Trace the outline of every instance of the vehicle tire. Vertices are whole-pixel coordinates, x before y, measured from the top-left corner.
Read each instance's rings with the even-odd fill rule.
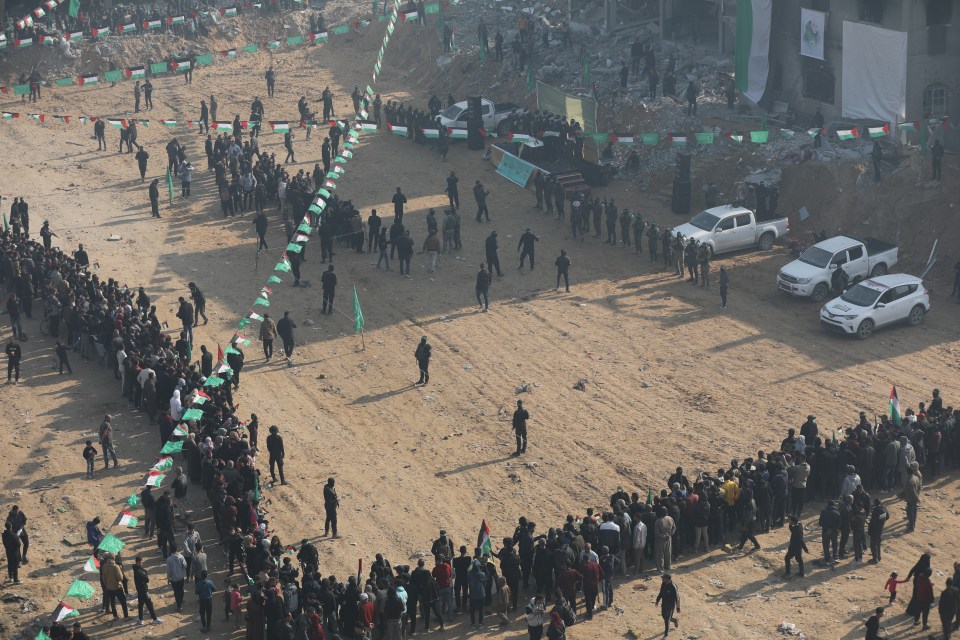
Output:
[[[925,315],[925,308],[921,305],[915,305],[912,309],[907,319],[907,323],[911,326],[917,326],[923,323]]]
[[[888,274],[887,273],[887,266],[883,263],[879,263],[875,265],[870,274],[871,277],[876,277]]]
[[[868,319],[861,322],[857,329],[856,334],[859,339],[864,340],[870,337],[874,330],[874,322]]]
[[[819,283],[814,289],[811,295],[811,300],[815,302],[819,303],[826,299],[829,293],[829,287],[824,283]]]
[[[758,244],[759,249],[763,251],[768,251],[772,249],[774,242],[775,238],[773,233],[767,233],[763,234],[760,238]]]

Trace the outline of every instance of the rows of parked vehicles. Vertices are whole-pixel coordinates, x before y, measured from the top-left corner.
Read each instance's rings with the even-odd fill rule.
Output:
[[[906,274],[888,274],[898,263],[898,246],[873,238],[856,238],[842,235],[824,239],[802,251],[798,257],[780,269],[777,275],[777,286],[780,291],[795,297],[804,297],[823,304],[820,313],[820,325],[831,331],[864,339],[870,337],[876,329],[893,324],[905,323],[911,326],[919,326],[930,309],[930,296],[921,278]],[[755,212],[737,205],[724,205],[701,211],[687,224],[676,227],[674,231],[707,246],[712,255],[753,247],[768,251],[775,241],[791,232],[788,218],[759,219]]]

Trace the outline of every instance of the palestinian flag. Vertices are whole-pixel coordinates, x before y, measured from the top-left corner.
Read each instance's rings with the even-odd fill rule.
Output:
[[[54,0],[46,0],[41,4],[48,10],[53,10],[58,4],[59,3]]]
[[[357,129],[361,131],[371,133],[376,132],[377,128],[376,123],[365,122],[361,122],[356,125]]]
[[[221,55],[226,57],[235,58],[237,53],[236,49],[230,49],[228,50],[219,51]]]
[[[173,436],[186,438],[188,434],[187,428],[182,424],[178,424],[173,432]]]
[[[895,425],[900,426],[902,422],[902,416],[900,410],[900,405],[895,384],[893,386],[890,394],[888,411],[890,419]]]
[[[17,39],[14,41],[16,49],[24,48],[32,46],[33,42],[33,38],[29,38],[25,39]]]
[[[268,49],[275,50],[279,49],[281,44],[279,40],[276,40],[265,43]]]
[[[168,456],[163,456],[158,459],[158,461],[151,467],[151,471],[168,471],[173,468],[173,461],[172,457]]]
[[[185,15],[180,15],[178,16],[173,16],[167,18],[168,25],[180,25],[185,24]]]
[[[759,102],[765,93],[770,69],[769,55],[770,51],[771,29],[774,0],[737,0],[736,4],[735,77],[737,88],[754,103]]]
[[[468,131],[465,129],[454,129],[448,128],[448,134],[451,139],[468,139]]]
[[[181,70],[185,71],[191,69],[191,62],[188,58],[183,60],[173,60],[170,64],[174,72],[180,71]]]
[[[826,133],[825,129],[817,128],[811,128],[806,131],[807,135],[811,137],[815,137],[819,135],[822,135]]]
[[[85,600],[89,600],[93,597],[95,592],[93,587],[89,583],[76,578],[66,592],[65,597],[73,597]]]
[[[421,129],[421,131],[424,135],[426,139],[439,139],[439,129]]]
[[[610,141],[616,143],[628,146],[633,146],[634,142],[634,136],[622,136],[610,135]]]
[[[674,146],[679,146],[687,144],[687,136],[682,133],[672,133],[668,135],[668,141]]]
[[[131,33],[136,33],[136,23],[128,23],[130,24],[122,25],[118,26],[117,30],[120,35]]]
[[[43,114],[28,114],[29,117],[33,119],[42,124],[44,123],[45,119],[45,115]]]
[[[913,122],[909,122],[898,124],[897,128],[903,131],[909,131],[918,132],[921,126],[919,121],[915,121]]]
[[[837,135],[839,140],[849,140],[860,137],[856,126],[851,129],[837,129]]]
[[[98,74],[86,74],[78,77],[77,81],[80,86],[91,85],[98,84]]]
[[[482,522],[478,535],[477,543],[476,547],[480,549],[482,555],[491,554],[493,545],[490,534],[491,533],[489,527],[484,519]]]
[[[227,121],[214,121],[214,129],[217,131],[232,131],[233,127],[232,123]]]
[[[56,43],[56,38],[52,36],[46,35],[42,35],[40,38],[40,45],[52,45]]]
[[[247,318],[258,321],[262,322],[264,317],[251,310],[252,311],[248,314]]]
[[[135,528],[138,523],[138,519],[131,513],[124,510],[116,518],[112,526],[125,526],[131,528]]]
[[[74,617],[78,617],[79,613],[74,609],[62,602],[60,602],[57,606],[52,616],[55,622],[59,622],[67,618]]]
[[[146,30],[161,29],[163,26],[163,21],[158,19],[159,20],[143,21],[143,29]]]
[[[174,127],[178,125],[178,121],[176,120],[162,120],[161,122],[163,126],[168,127]]]
[[[109,124],[115,128],[119,129],[123,129],[127,128],[127,121],[124,119],[111,119],[107,119],[108,124]]]
[[[19,113],[13,112],[3,112],[3,115],[4,119],[9,120],[15,118],[19,118]]]
[[[324,182],[323,186],[328,189],[336,189],[336,184],[333,180],[327,179]]]
[[[302,243],[306,243],[310,240],[309,236],[302,233],[297,233],[294,238],[294,242]]]
[[[418,19],[418,11],[413,11],[409,12],[403,14],[403,22],[410,22]]]
[[[69,120],[70,116],[68,115],[55,115],[55,118],[60,121],[66,124],[69,124]]]
[[[739,144],[742,144],[744,140],[744,136],[742,134],[730,133],[728,136],[730,140]]]
[[[232,17],[238,15],[238,8],[235,6],[231,7],[226,7],[220,8],[220,12],[222,16],[228,17]]]
[[[870,138],[874,138],[885,137],[889,136],[889,125],[885,124],[881,127],[868,127],[868,133]]]
[[[109,34],[109,28],[91,28],[91,34],[94,38],[98,38],[105,37]]]
[[[796,132],[792,130],[788,129],[781,129],[780,132],[782,137],[786,139],[791,139],[795,137]]]
[[[72,32],[68,33],[66,39],[70,42],[74,42],[79,41],[83,39],[83,31]]]
[[[508,136],[508,142],[529,142],[535,139],[532,136],[524,134],[520,134],[510,133]]]
[[[140,79],[145,78],[145,66],[136,66],[134,67],[126,68],[124,71],[124,75],[129,79]]]
[[[95,556],[91,556],[87,561],[83,567],[83,571],[89,573],[98,573],[101,564],[99,559]]]
[[[46,14],[42,7],[38,7],[33,10],[33,14],[35,15],[37,19],[39,19],[43,18]]]
[[[221,375],[225,373],[234,371],[225,363],[221,362],[214,368],[214,373],[217,375]]]
[[[149,486],[155,486],[153,487],[161,486],[165,478],[165,475],[159,472],[150,472],[145,479],[143,484]]]
[[[388,124],[388,130],[392,133],[396,135],[405,136],[409,133],[407,127],[391,125]]]
[[[286,133],[290,132],[290,126],[289,122],[285,121],[269,121],[271,129],[274,133]]]

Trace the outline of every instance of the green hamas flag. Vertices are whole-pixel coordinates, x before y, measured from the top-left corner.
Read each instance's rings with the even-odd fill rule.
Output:
[[[75,579],[69,588],[64,597],[76,597],[84,600],[88,600],[92,598],[95,592],[93,587],[88,583],[79,579]]]
[[[172,174],[168,166],[166,176],[166,182],[168,190],[169,201],[172,206],[174,197],[174,186],[173,181]]]
[[[6,213],[4,213],[3,216],[3,223],[4,229],[5,231],[9,231],[10,226],[9,225],[8,219]]]
[[[254,44],[250,45],[247,45],[243,47],[242,46],[242,51],[246,53],[256,53],[258,50],[258,45]]]
[[[364,319],[360,305],[356,287],[354,285],[354,307],[355,333],[359,333],[362,331],[364,324]]]
[[[125,544],[118,538],[112,534],[107,534],[101,541],[97,548],[103,551],[116,554],[118,553],[124,548]]]
[[[165,443],[160,452],[162,454],[169,454],[178,453],[182,451],[183,445],[183,441],[169,441]]]
[[[68,10],[68,14],[70,17],[77,18],[79,14],[80,6],[80,0],[70,0]]]
[[[127,505],[133,507],[139,506],[139,496],[135,490],[127,500]]]
[[[106,81],[111,82],[119,82],[123,80],[123,70],[105,71],[104,77]]]

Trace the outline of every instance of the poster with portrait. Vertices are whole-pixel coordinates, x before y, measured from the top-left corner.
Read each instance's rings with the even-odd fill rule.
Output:
[[[826,13],[818,11],[802,8],[801,11],[801,26],[800,49],[801,55],[822,60],[824,60],[824,50]]]

